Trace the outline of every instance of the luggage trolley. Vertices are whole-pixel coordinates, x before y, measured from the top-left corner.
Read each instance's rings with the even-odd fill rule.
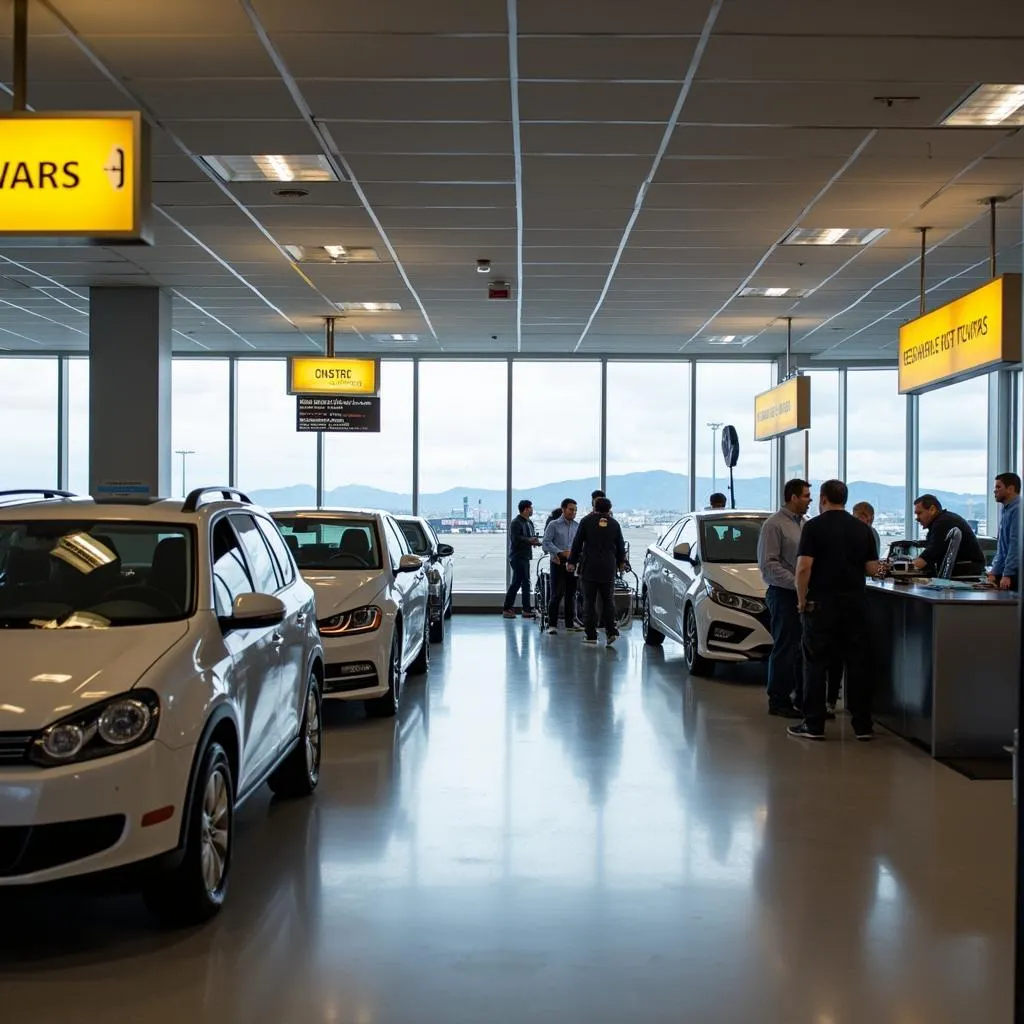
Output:
[[[639,578],[633,569],[629,560],[629,543],[626,541],[626,566],[624,570],[617,572],[613,586],[613,594],[616,614],[615,618],[616,624],[620,631],[630,628],[634,616],[640,614],[642,606],[640,591]],[[582,623],[584,618],[584,600],[581,580],[576,595],[575,613],[578,621]]]

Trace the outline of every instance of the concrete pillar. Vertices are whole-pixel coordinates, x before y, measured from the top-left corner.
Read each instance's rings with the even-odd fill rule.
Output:
[[[171,494],[171,305],[169,293],[155,287],[94,287],[90,289],[90,493],[97,495],[119,493],[165,495]]]

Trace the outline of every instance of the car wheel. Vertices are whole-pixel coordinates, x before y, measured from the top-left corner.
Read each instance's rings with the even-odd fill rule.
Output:
[[[315,673],[311,672],[307,687],[304,711],[298,740],[294,749],[269,778],[268,783],[272,791],[278,796],[286,798],[306,797],[314,793],[319,781],[323,736],[321,695],[319,681]]]
[[[445,620],[446,616],[444,600],[442,598],[442,607],[441,614],[436,622],[431,623],[429,629],[429,641],[433,643],[443,644],[445,635]]]
[[[400,697],[402,669],[401,662],[401,628],[397,623],[393,633],[389,661],[388,690],[383,696],[365,701],[365,710],[369,716],[380,718],[394,717],[397,713]]]
[[[174,926],[194,925],[212,918],[221,908],[226,894],[232,861],[235,788],[228,756],[219,742],[212,742],[205,751],[194,781],[183,857],[176,867],[157,876],[143,892],[148,909],[164,924]]]
[[[427,673],[429,669],[430,653],[430,630],[429,616],[427,616],[427,620],[424,624],[424,628],[421,648],[419,653],[410,667],[410,674],[423,675]]]
[[[712,675],[714,671],[714,663],[699,654],[697,626],[694,608],[690,605],[686,611],[684,630],[684,651],[685,659],[690,675]]]
[[[645,643],[651,646],[661,646],[665,640],[665,636],[652,625],[649,596],[646,591],[643,596],[642,605],[642,617],[641,621],[642,629],[642,635]]]

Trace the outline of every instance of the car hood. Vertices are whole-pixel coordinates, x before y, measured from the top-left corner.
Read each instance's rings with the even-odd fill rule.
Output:
[[[386,581],[381,571],[363,572],[356,570],[335,571],[323,570],[304,570],[302,576],[314,590],[317,619],[322,620],[375,602],[385,587]]]
[[[32,732],[96,702],[134,688],[148,669],[188,633],[187,621],[98,629],[0,629],[0,732]]]
[[[726,590],[742,596],[764,599],[767,589],[762,578],[757,564],[710,564],[704,563],[703,572],[706,577]]]

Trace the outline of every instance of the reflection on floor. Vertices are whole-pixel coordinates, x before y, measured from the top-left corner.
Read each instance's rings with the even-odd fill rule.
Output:
[[[732,671],[724,681],[688,680],[678,648],[644,649],[636,624],[617,649],[582,648],[578,636],[544,637],[528,622],[457,618],[443,652],[436,649],[428,684],[410,681],[398,724],[365,720],[357,709],[333,705],[322,784],[314,802],[276,805],[264,796],[245,809],[229,907],[211,927],[172,936],[153,931],[136,900],[36,900],[0,929],[0,983],[6,1020],[264,1024],[374,1024],[378,1022],[691,1022],[695,1024],[993,1024],[1010,1018],[1013,835],[1010,783],[970,782],[890,736],[870,745],[854,744],[846,721],[836,723],[827,744],[808,746],[785,736],[785,723],[765,717],[759,669]]]

